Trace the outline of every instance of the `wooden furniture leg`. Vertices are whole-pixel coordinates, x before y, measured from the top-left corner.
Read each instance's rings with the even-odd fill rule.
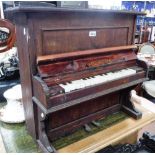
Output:
[[[46,131],[45,124],[47,116],[38,108],[38,131],[39,129],[38,134],[38,139],[37,141],[39,146],[43,152],[48,153],[48,152],[53,153],[57,152],[56,151],[54,147],[50,144]]]
[[[133,88],[128,88],[130,89],[126,89],[122,91],[121,92],[120,102],[122,105],[122,111],[123,111],[132,117],[136,119],[140,119],[142,117],[142,113],[135,108],[134,104],[130,101],[130,96],[131,98],[130,93]]]

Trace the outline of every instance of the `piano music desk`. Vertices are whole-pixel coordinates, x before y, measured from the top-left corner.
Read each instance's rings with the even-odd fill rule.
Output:
[[[143,114],[142,118],[138,120],[136,120],[130,117],[119,123],[108,128],[93,135],[74,143],[63,148],[58,150],[58,152],[63,153],[74,153],[72,152],[89,153],[96,152],[102,149],[111,144],[126,143],[126,142],[130,143],[131,142],[136,141],[138,133],[142,128],[155,121],[155,113],[148,110],[144,107],[138,104],[135,104],[136,108],[140,110]],[[155,109],[155,105],[154,104],[150,104],[151,107]]]

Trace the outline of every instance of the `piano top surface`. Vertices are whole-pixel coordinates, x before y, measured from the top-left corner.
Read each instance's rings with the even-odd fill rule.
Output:
[[[47,7],[43,7],[37,6],[39,7],[35,6],[37,7],[31,6],[33,7],[23,6],[17,6],[19,7],[9,8],[4,12],[9,13],[25,12],[44,12],[55,11],[53,12],[57,11],[55,12],[59,11],[58,12],[64,11],[62,12],[88,12],[92,13],[90,12],[98,13],[96,12],[105,13],[110,13],[125,14],[140,15],[146,15],[146,13],[144,12],[131,11],[123,10],[114,10],[100,9],[84,8],[86,9],[79,8],[81,9],[77,8],[66,8],[50,7],[52,6]]]

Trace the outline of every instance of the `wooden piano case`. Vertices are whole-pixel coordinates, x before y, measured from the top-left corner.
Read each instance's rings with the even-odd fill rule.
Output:
[[[135,118],[141,118],[141,113],[135,110],[133,105],[129,101],[128,97],[130,90],[138,84],[146,80],[146,72],[142,72],[135,77],[130,77],[108,83],[103,86],[88,90],[79,91],[78,95],[82,94],[80,99],[64,101],[63,99],[59,105],[55,101],[55,105],[49,100],[51,93],[50,95],[49,87],[38,73],[38,65],[37,58],[43,56],[47,61],[50,56],[57,54],[57,55],[61,54],[72,55],[73,52],[76,58],[77,51],[81,51],[81,56],[85,50],[91,50],[98,49],[111,48],[115,51],[115,46],[118,52],[120,50],[116,47],[124,46],[132,45],[134,40],[135,24],[136,15],[144,13],[120,11],[112,11],[89,9],[71,9],[45,7],[23,7],[21,6],[6,10],[7,17],[15,22],[16,26],[17,40],[17,44],[19,53],[20,65],[20,72],[25,113],[27,128],[29,132],[38,142],[41,148],[46,152],[53,152],[56,150],[49,144],[49,139],[52,140],[65,134],[68,134],[87,123],[101,118],[118,111],[122,109]],[[131,56],[135,47],[129,47],[123,51],[126,51]],[[144,69],[146,71],[148,66],[142,62],[138,62]],[[54,67],[53,71],[59,71],[59,67]],[[134,54],[134,63],[137,64],[136,60]],[[107,69],[110,71],[115,65]],[[91,90],[91,95],[86,94]],[[47,68],[46,73],[50,74]],[[108,89],[113,85],[113,89]]]

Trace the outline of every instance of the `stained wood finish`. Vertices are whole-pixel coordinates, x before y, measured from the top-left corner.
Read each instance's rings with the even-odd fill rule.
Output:
[[[140,13],[123,11],[112,11],[89,9],[71,9],[43,7],[22,7],[16,8],[6,10],[6,16],[15,22],[17,31],[17,41],[20,63],[20,69],[23,99],[26,121],[27,128],[30,133],[37,141],[40,147],[46,152],[55,152],[54,148],[50,146],[49,138],[53,139],[70,132],[90,121],[98,119],[118,110],[122,107],[123,103],[120,102],[121,90],[135,86],[145,80],[147,66],[142,63],[137,61],[132,49],[137,48],[132,45],[134,40],[135,22],[137,14],[144,14]],[[71,93],[65,94],[61,87],[58,86],[59,83],[91,76],[121,69],[128,67],[135,67],[142,68],[137,72],[136,76],[133,76],[88,88],[86,90],[76,91]],[[130,106],[131,113],[135,115],[133,106]],[[95,32],[97,36],[91,36],[91,31]],[[113,98],[112,102],[108,98]]]
[[[85,78],[92,76],[103,74],[109,72],[109,70],[111,71],[115,71],[125,68],[134,66],[136,61],[134,60],[132,60],[125,63],[122,61],[116,63],[110,64],[112,65],[108,64],[110,65],[106,64],[103,68],[103,66],[101,66],[97,68],[88,69],[81,71],[77,72],[73,72],[66,74],[59,74],[55,77],[51,77],[49,76],[48,78],[42,79],[48,84],[46,85],[51,86],[57,83],[57,84],[75,80]]]
[[[100,97],[96,99],[90,100],[88,103],[87,101],[83,102],[82,103],[71,107],[72,108],[67,108],[63,110],[59,111],[61,112],[58,111],[52,114],[49,115],[54,117],[53,118],[49,124],[50,127],[51,125],[51,128],[55,128],[61,125],[63,125],[75,120],[79,119],[83,117],[87,116],[92,113],[96,113],[96,112],[106,108],[111,107],[114,105],[118,104],[119,100],[119,95],[118,93],[114,93],[106,96],[109,97],[113,98],[113,100],[109,101],[108,98],[102,97]],[[65,113],[66,113],[66,117],[63,117]],[[83,106],[83,109],[81,109],[81,106]],[[61,118],[61,120],[58,119]]]
[[[114,105],[112,106],[109,102],[109,107],[96,112],[96,113],[89,114],[89,115],[76,120],[69,123],[67,123],[58,127],[59,128],[50,128],[50,130],[48,130],[48,135],[50,140],[52,141],[56,139],[62,137],[60,136],[64,136],[64,131],[65,133],[65,134],[69,134],[77,130],[78,130],[78,128],[82,127],[84,123],[85,124],[89,123],[93,120],[97,120],[100,119],[109,115],[117,112],[120,111],[120,107],[122,106],[118,105]],[[89,110],[88,107],[87,109]]]
[[[71,72],[75,72],[87,70],[90,70],[94,68],[98,68],[102,66],[106,66],[109,64],[111,65],[117,63],[123,63],[123,62],[136,59],[136,55],[135,54],[132,50],[134,49],[132,48],[130,49],[122,47],[118,48],[117,47],[115,48],[110,48],[94,50],[84,51],[80,51],[72,53],[71,52],[67,58],[67,54],[53,55],[38,57],[38,68],[39,74],[41,77],[58,76],[59,76],[60,73],[61,75],[68,74]],[[83,52],[83,56],[82,54]]]
[[[101,55],[108,52],[108,54],[111,52],[119,52],[117,51],[121,52],[119,51],[127,52],[129,50],[137,49],[137,46],[135,45],[129,45],[127,46],[113,47],[98,49],[79,51],[67,53],[58,54],[54,54],[45,56],[38,56],[37,61],[38,64],[43,63],[43,62],[48,63],[48,61],[52,62],[53,60],[54,62],[58,60],[60,61],[61,60],[69,60],[71,58],[82,57],[91,56],[98,55],[102,56]]]

